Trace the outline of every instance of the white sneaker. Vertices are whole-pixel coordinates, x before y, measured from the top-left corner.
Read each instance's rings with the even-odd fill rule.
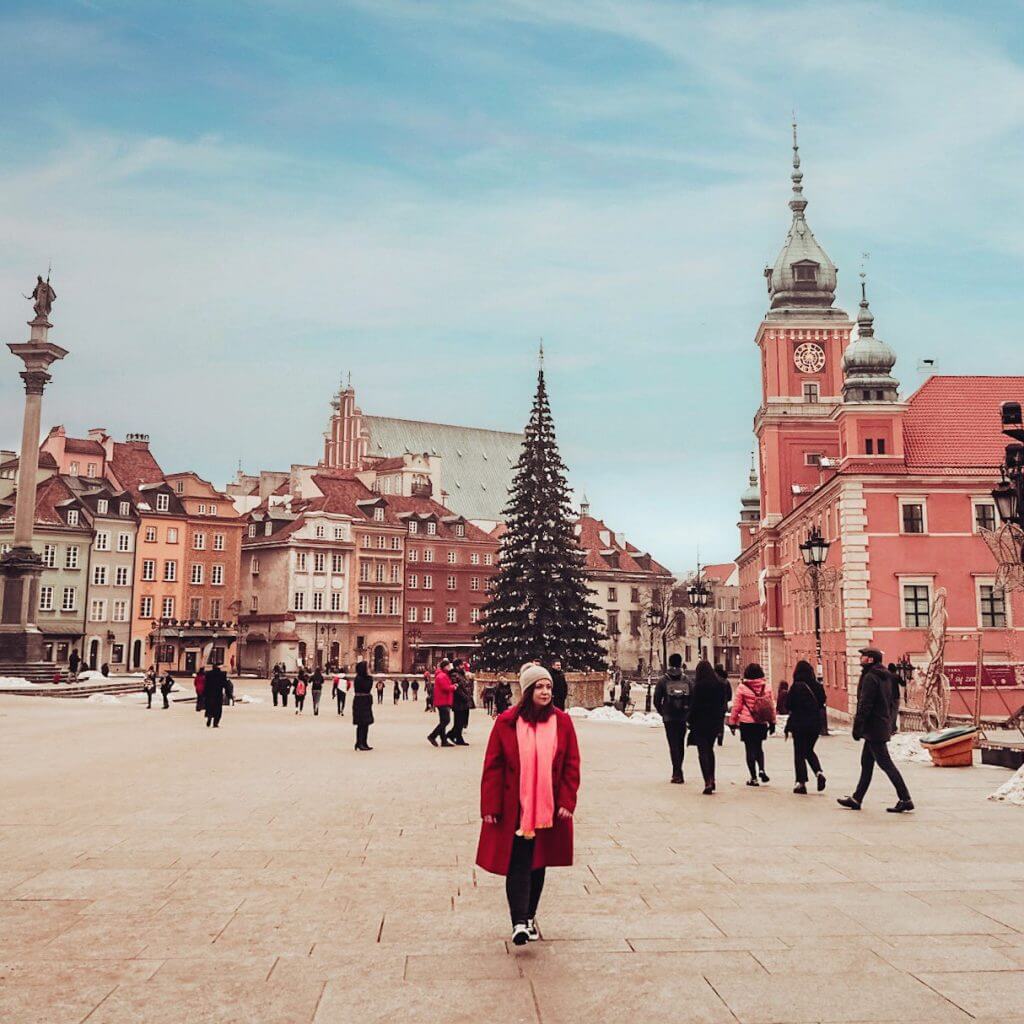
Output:
[[[514,924],[512,939],[514,945],[519,946],[526,944],[529,940],[529,932],[526,924]]]
[[[531,919],[527,921],[526,928],[529,942],[534,942],[540,940],[540,934],[536,924],[536,919]]]

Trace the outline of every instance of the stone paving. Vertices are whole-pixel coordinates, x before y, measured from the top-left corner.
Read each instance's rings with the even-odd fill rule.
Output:
[[[423,739],[430,721],[419,703],[380,706],[367,755],[353,752],[354,730],[326,701],[319,719],[271,707],[266,685],[243,684],[265,702],[229,708],[220,731],[207,730],[187,703],[149,712],[133,698],[115,706],[0,696],[0,1020],[7,1024],[211,1022],[542,1022],[744,1022],[1024,1023],[1024,810],[983,800],[1009,773],[996,769],[945,770],[903,765],[920,810],[901,819],[883,812],[893,794],[879,778],[860,814],[839,810],[833,799],[853,784],[858,754],[848,737],[835,736],[820,744],[830,784],[825,795],[793,796],[789,747],[777,738],[768,743],[770,787],[744,787],[739,743],[726,737],[715,797],[701,797],[690,749],[686,786],[669,786],[664,738],[659,729],[581,722],[584,779],[577,816],[577,867],[551,872],[539,919],[545,941],[518,950],[508,944],[502,881],[474,869],[479,764],[489,721],[474,712],[469,749],[434,750]]]

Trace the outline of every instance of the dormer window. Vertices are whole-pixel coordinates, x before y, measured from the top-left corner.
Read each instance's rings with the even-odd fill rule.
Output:
[[[264,530],[265,536],[270,536],[273,531],[273,522],[269,519],[265,524]]]
[[[175,481],[175,489],[176,493],[181,494],[184,492],[184,481],[179,479],[180,480]]]
[[[169,511],[169,495],[165,493],[159,493],[156,497],[156,510],[159,512],[165,512]]]
[[[385,518],[385,508],[379,505],[375,507],[373,517],[375,522],[384,522]]]
[[[121,501],[119,505],[119,514],[124,517],[129,516],[131,511],[130,503],[126,501]]]
[[[249,538],[256,538],[256,523],[251,523],[248,528],[248,534]]]
[[[97,502],[97,513],[102,515],[107,514],[108,510],[109,504],[107,499],[99,499]]]
[[[318,539],[323,539],[325,536],[325,529],[323,525],[317,525],[315,529],[315,537]]]
[[[414,535],[418,533],[418,522],[414,520],[410,520],[408,524],[408,531],[410,535]]]
[[[437,531],[437,526],[436,522],[432,521],[428,521],[426,525],[426,531],[428,535],[436,535]]]
[[[67,513],[67,524],[70,526],[79,526],[79,511],[75,509],[69,509]]]
[[[463,538],[465,537],[465,525],[461,523],[457,523],[455,527],[455,533],[456,537]]]
[[[794,281],[798,284],[814,284],[816,281],[816,274],[817,268],[815,264],[811,263],[799,263],[793,265]]]

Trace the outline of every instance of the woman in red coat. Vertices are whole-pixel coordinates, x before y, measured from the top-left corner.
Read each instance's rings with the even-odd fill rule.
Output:
[[[506,877],[506,892],[513,929],[513,941],[517,946],[540,938],[535,919],[547,867],[570,866],[573,862],[573,819],[580,779],[580,755],[572,719],[552,704],[552,680],[546,668],[530,663],[519,672],[522,697],[518,705],[502,713],[494,723],[485,755],[481,785],[481,831],[476,860],[480,868]]]

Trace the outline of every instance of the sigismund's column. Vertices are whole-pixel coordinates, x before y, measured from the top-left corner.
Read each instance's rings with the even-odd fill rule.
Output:
[[[12,549],[0,558],[0,584],[3,590],[0,605],[0,666],[27,666],[42,661],[43,637],[36,623],[39,581],[43,568],[42,558],[32,548],[40,440],[42,395],[46,385],[52,378],[47,371],[51,364],[67,355],[68,351],[48,341],[48,332],[51,327],[48,316],[56,296],[48,281],[39,277],[32,295],[36,316],[30,322],[30,339],[23,343],[9,343],[7,348],[25,364],[20,374],[25,388],[22,443],[20,448]]]

